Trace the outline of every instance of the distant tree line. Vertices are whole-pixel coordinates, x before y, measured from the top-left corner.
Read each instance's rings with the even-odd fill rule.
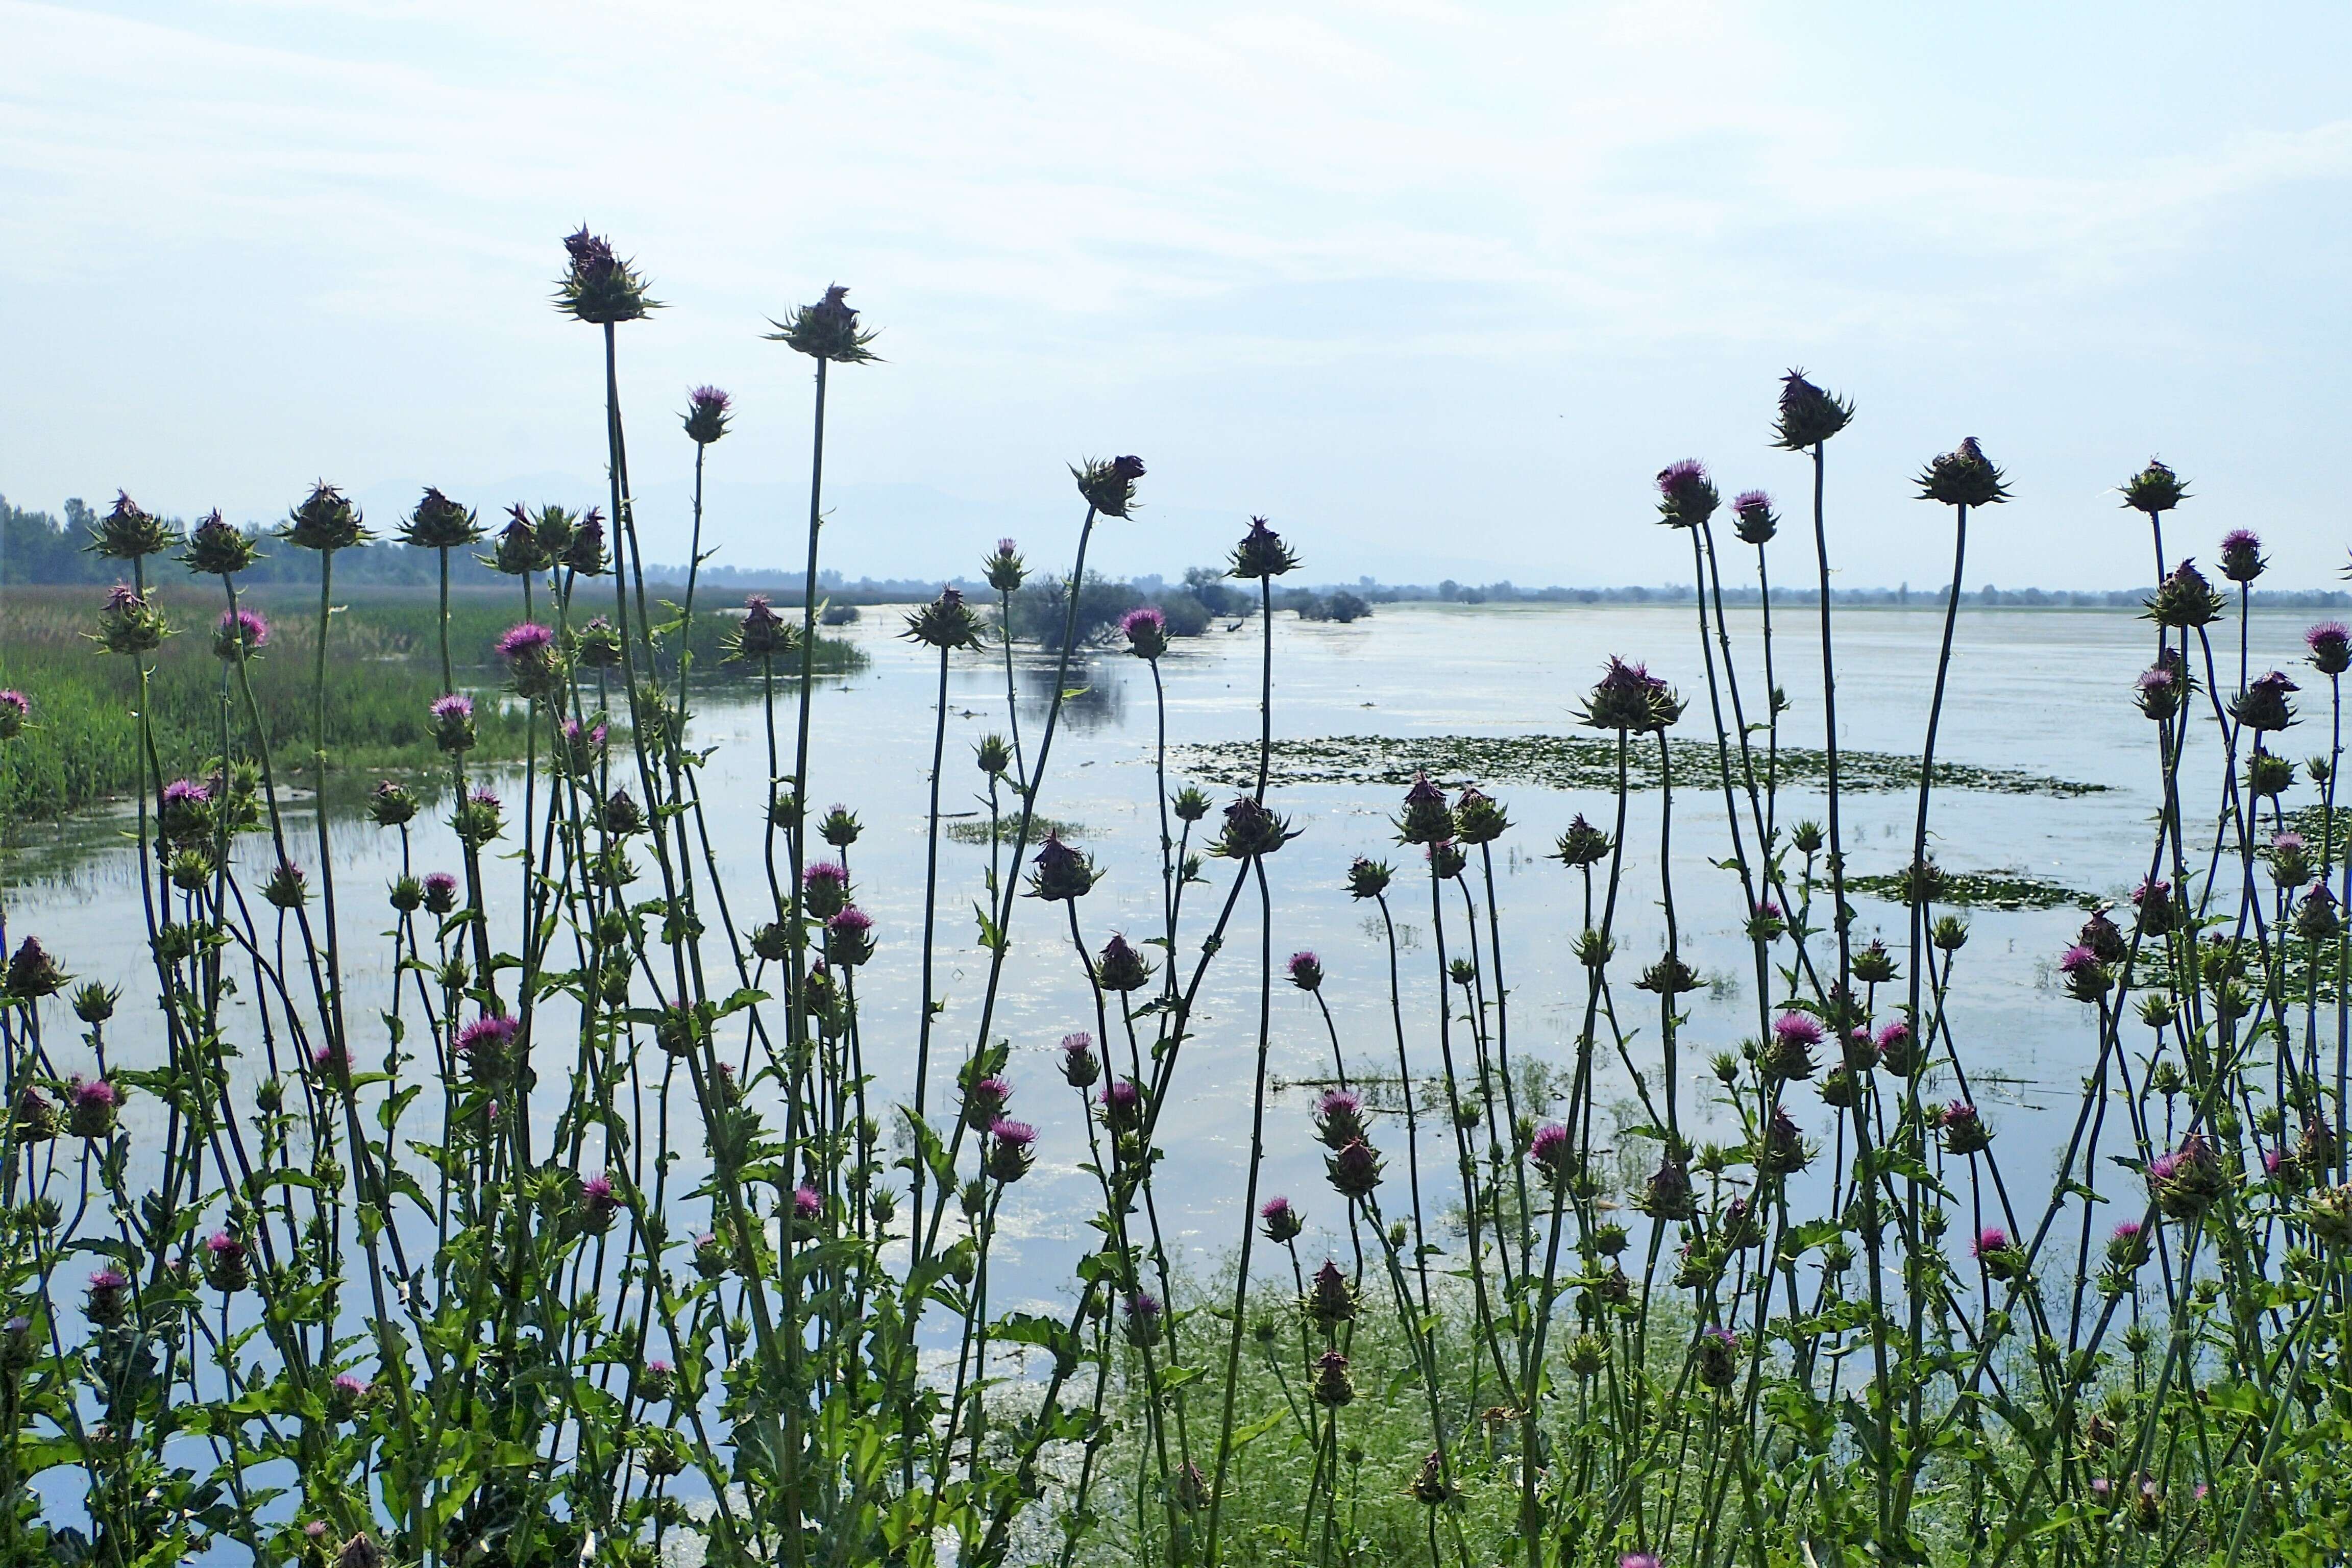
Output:
[[[62,517],[16,507],[0,496],[0,583],[63,584],[111,583],[122,574],[121,564],[88,551],[99,513],[79,498],[66,500]],[[438,584],[440,566],[437,551],[413,548],[389,539],[337,552],[334,570],[338,584],[425,586]],[[265,545],[263,558],[239,576],[247,584],[315,583],[319,567],[308,552]],[[475,552],[453,552],[450,563],[453,584],[487,585],[501,581],[499,573],[477,560]],[[182,568],[169,556],[149,562],[150,577],[169,578]],[[248,525],[247,532],[263,536],[268,531]]]
[[[1523,587],[1507,580],[1487,584],[1389,584],[1366,576],[1352,584],[1286,588],[1276,594],[1276,606],[1311,620],[1354,621],[1381,604],[1426,603],[1689,604],[1689,584]],[[1213,620],[1237,620],[1255,613],[1258,596],[1234,584],[1219,568],[1195,566],[1172,585],[1157,574],[1119,581],[1089,574],[1080,598],[1080,642],[1107,637],[1128,611],[1149,604],[1161,610],[1174,637],[1201,636]],[[111,583],[119,574],[115,564],[88,551],[99,513],[79,498],[67,500],[60,515],[19,508],[0,496],[0,584]],[[438,552],[383,540],[338,553],[334,574],[341,584],[422,587],[438,583]],[[996,598],[984,581],[966,578],[846,578],[828,570],[819,577],[819,597],[835,606],[917,602],[951,584],[982,604]],[[2002,588],[1988,584],[1962,593],[1963,604],[1997,607],[2139,608],[2150,591],[2144,587],[2099,590]],[[798,605],[804,578],[791,569],[704,565],[698,576],[704,593],[768,592],[778,604]],[[1039,574],[1015,598],[1013,622],[1019,636],[1055,647],[1061,636],[1062,580]],[[1901,607],[1942,603],[1947,589],[1916,590],[1904,586],[1832,590],[1832,604]],[[271,550],[244,578],[255,584],[313,581],[316,564],[289,550]],[[2271,605],[2313,609],[2352,609],[2352,592],[2263,587],[2263,596]],[[487,540],[481,551],[452,553],[452,581],[461,585],[494,585],[500,575],[478,558],[489,550]],[[686,580],[685,566],[652,563],[645,569],[648,584],[675,587]],[[1775,601],[1794,605],[1818,604],[1817,588],[1776,587]],[[1727,584],[1722,590],[1727,604],[1756,605],[1761,597],[1756,586]],[[177,569],[174,563],[156,563],[165,575]]]

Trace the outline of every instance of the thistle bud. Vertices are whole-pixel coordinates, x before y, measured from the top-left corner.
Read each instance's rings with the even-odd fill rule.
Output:
[[[559,282],[555,303],[559,310],[585,323],[608,326],[643,318],[652,310],[661,307],[648,296],[646,282],[631,263],[618,258],[607,239],[591,233],[584,225],[564,239],[568,268]]]
[[[2226,578],[2242,585],[2251,584],[2264,571],[2268,563],[2262,554],[2260,539],[2252,531],[2239,529],[2225,533],[2219,552],[2222,573]]]
[[[21,734],[28,721],[31,705],[25,694],[15,689],[0,689],[0,741],[13,740]]]
[[[429,486],[404,522],[399,536],[403,542],[415,548],[434,549],[467,548],[478,542],[482,536],[478,514]]]
[[[1297,555],[1270,526],[1266,517],[1254,516],[1249,531],[1232,553],[1228,575],[1240,580],[1262,580],[1287,574],[1300,563]]]
[[[1335,1349],[1325,1352],[1318,1359],[1312,1384],[1312,1396],[1317,1403],[1333,1408],[1347,1405],[1355,1398],[1355,1390],[1349,1374],[1348,1356]]]
[[[1089,459],[1070,468],[1083,497],[1093,510],[1106,517],[1127,518],[1136,505],[1134,495],[1136,482],[1147,472],[1140,458],[1123,456],[1107,460]]]
[[[125,492],[118,491],[118,499],[111,510],[94,525],[89,551],[104,558],[134,560],[163,552],[174,542],[169,525],[142,510]]]
[[[1886,984],[1895,979],[1895,966],[1892,956],[1882,941],[1875,940],[1853,955],[1851,966],[1853,978],[1867,984]]]
[[[1695,1216],[1694,1194],[1687,1168],[1683,1160],[1670,1148],[1650,1177],[1635,1206],[1654,1219],[1685,1221]]]
[[[1750,490],[1738,495],[1733,503],[1735,531],[1742,542],[1759,548],[1769,542],[1776,534],[1780,521],[1773,511],[1769,495],[1761,490]]]
[[[298,866],[289,861],[280,860],[273,869],[264,888],[264,898],[272,907],[289,911],[301,908],[307,901],[307,874]]]
[[[131,1279],[122,1272],[110,1267],[101,1268],[89,1276],[84,1314],[92,1323],[111,1327],[123,1321],[128,1313]]]
[[[437,917],[447,917],[457,907],[457,888],[455,877],[446,872],[435,872],[427,875],[423,880],[425,907],[428,912]]]
[[[1049,830],[1033,862],[1029,895],[1045,901],[1069,901],[1087,894],[1097,877],[1090,858],[1061,840],[1057,830]]]
[[[1717,1390],[1727,1389],[1737,1379],[1739,1337],[1728,1329],[1714,1328],[1700,1335],[1695,1354],[1695,1370],[1701,1384]]]
[[[988,777],[998,778],[1006,774],[1012,765],[1013,756],[1010,745],[1001,735],[992,733],[982,740],[975,747],[975,761],[980,771]]]
[[[1650,675],[1644,665],[1628,663],[1612,657],[1586,700],[1581,721],[1589,727],[1624,733],[1660,733],[1680,718],[1684,705],[1664,680]]]
[[[906,618],[904,637],[943,651],[980,647],[982,640],[981,624],[959,590],[946,586],[934,600]]]
[[[1853,405],[1808,380],[1801,369],[1793,369],[1783,377],[1777,412],[1775,446],[1796,452],[1815,447],[1843,430],[1853,416]]]
[[[99,981],[90,981],[76,990],[72,998],[72,1006],[76,1016],[84,1023],[96,1026],[112,1018],[120,995],[119,988],[108,986]]]
[[[624,654],[618,632],[603,617],[596,617],[580,629],[575,636],[574,646],[579,662],[583,668],[600,669],[618,668],[622,664]]]
[[[2189,493],[2173,469],[2159,459],[2151,458],[2144,469],[2126,481],[2120,489],[2125,508],[2140,510],[2153,517],[2177,507]]]
[[[2231,715],[2242,727],[2260,732],[2282,731],[2293,723],[2295,716],[2288,695],[2299,689],[2295,683],[2281,671],[2273,670],[2254,679],[2230,705]],[[2288,779],[2292,781],[2292,763],[2288,764]]]
[[[1454,1494],[1454,1489],[1448,1480],[1442,1453],[1432,1450],[1407,1489],[1411,1495],[1424,1507],[1434,1509],[1445,1505]]]
[[[1461,844],[1475,846],[1492,843],[1508,830],[1510,824],[1505,810],[1490,797],[1474,787],[1466,787],[1458,795],[1454,810],[1455,837]]]
[[[1336,1190],[1349,1198],[1361,1198],[1369,1195],[1381,1184],[1382,1161],[1365,1142],[1358,1140],[1326,1158],[1327,1173]]]
[[[35,937],[26,936],[8,962],[5,973],[5,994],[13,1001],[32,1001],[58,994],[71,978]]]
[[[1766,1174],[1787,1175],[1803,1170],[1811,1159],[1811,1152],[1799,1130],[1784,1108],[1775,1106],[1758,1138],[1755,1153],[1758,1169]]]
[[[1312,1281],[1302,1301],[1302,1311],[1310,1322],[1328,1330],[1355,1319],[1358,1309],[1357,1294],[1349,1281],[1334,1261],[1328,1259],[1312,1278]]]
[[[2190,559],[2184,559],[2145,603],[2144,617],[2169,629],[2192,629],[2209,625],[2220,618],[2224,607],[2219,595]]]
[[[1003,537],[997,542],[995,552],[983,560],[984,576],[990,586],[1001,595],[1009,595],[1018,591],[1025,580],[1025,563],[1013,540]]]
[[[464,694],[451,693],[436,699],[429,707],[431,728],[436,743],[442,752],[456,753],[471,749],[477,739],[473,702]]]
[[[194,574],[228,577],[250,568],[260,556],[253,537],[226,521],[217,509],[205,516],[189,534],[180,559]]]
[[[1920,498],[1958,508],[1979,507],[2003,502],[2010,497],[2001,470],[1986,458],[1975,437],[1968,437],[1953,451],[1936,457],[1918,479]]]
[[[117,584],[100,610],[98,631],[92,636],[105,652],[133,657],[155,650],[172,630],[160,606],[127,584]]]
[[[822,361],[846,364],[868,363],[876,358],[867,348],[877,334],[859,326],[857,310],[845,304],[846,286],[829,284],[821,300],[796,308],[786,321],[771,322],[779,330],[765,336],[767,341],[783,342],[795,351]]]
[[[1965,1156],[1981,1152],[1990,1146],[1990,1135],[1974,1106],[1956,1100],[1942,1109],[1937,1120],[1942,1144],[1948,1154]]]
[[[214,1289],[225,1294],[235,1294],[246,1289],[251,1282],[249,1254],[245,1243],[225,1230],[209,1237],[205,1246],[204,1270],[206,1280]]]
[[[1149,1292],[1138,1291],[1129,1296],[1124,1305],[1124,1331],[1129,1342],[1139,1348],[1149,1348],[1158,1343],[1161,1334],[1163,1311],[1160,1300]]]
[[[818,826],[820,838],[835,848],[846,848],[856,843],[863,829],[856,815],[844,805],[835,805],[820,821]]]
[[[1139,990],[1148,984],[1153,973],[1151,964],[1123,935],[1115,933],[1106,944],[1095,967],[1096,981],[1107,991],[1124,994]]]
[[[278,537],[299,548],[326,552],[364,544],[373,536],[362,525],[361,511],[336,488],[320,480],[305,499],[290,510],[288,521],[278,531]]]
[[[569,542],[561,552],[561,564],[578,575],[592,577],[603,575],[610,567],[604,540],[604,525],[600,510],[592,507],[579,518]]]
[[[1073,1088],[1082,1089],[1091,1087],[1100,1076],[1100,1063],[1094,1051],[1091,1035],[1077,1031],[1064,1037],[1059,1046],[1063,1076]]]
[[[1393,876],[1392,868],[1384,863],[1359,856],[1352,861],[1348,873],[1347,884],[1350,897],[1358,900],[1379,898],[1384,892]]]
[[[688,395],[688,409],[683,417],[684,431],[699,447],[714,444],[725,435],[731,417],[730,395],[715,386],[702,385],[692,389]]]

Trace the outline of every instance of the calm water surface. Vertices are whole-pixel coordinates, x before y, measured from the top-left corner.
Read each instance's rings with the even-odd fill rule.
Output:
[[[1948,868],[2021,871],[2115,897],[2145,874],[2157,794],[2151,728],[2126,698],[2153,641],[2146,623],[2114,612],[1967,610],[1960,626],[1939,756],[2114,785],[2108,793],[2071,798],[1953,791],[1937,796],[1934,853]],[[1694,701],[1680,733],[1709,735],[1697,629],[1686,606],[1392,605],[1350,626],[1276,618],[1273,729],[1276,737],[1561,734],[1607,657],[1644,659]],[[812,802],[848,804],[866,826],[851,856],[859,901],[877,920],[880,952],[859,979],[868,1060],[882,1104],[906,1097],[911,1081],[937,656],[897,638],[902,615],[885,607],[844,630],[872,656],[866,668],[819,692]],[[1360,853],[1397,862],[1408,1035],[1415,1073],[1435,1070],[1434,970],[1425,886],[1389,826],[1399,792],[1369,785],[1280,786],[1274,802],[1303,834],[1270,860],[1273,962],[1315,949],[1350,1071],[1394,1073],[1395,1047],[1379,925],[1343,889],[1346,867]],[[2053,968],[2081,913],[1975,911],[1951,1005],[1956,1031],[2011,1174],[2030,1191],[2066,1133],[2095,1032],[2088,1013],[2058,992]],[[1039,1165],[1006,1205],[997,1277],[1005,1307],[1059,1296],[1097,1202],[1078,1100],[1055,1068],[1055,1042],[1094,1017],[1060,911],[1023,900],[995,1033],[1011,1043],[1013,1113],[1041,1128]],[[1152,689],[1148,667],[1120,655],[1085,660],[1040,805],[1050,817],[1076,823],[1105,876],[1078,909],[1087,943],[1159,930]],[[1164,1126],[1159,1213],[1195,1261],[1209,1264],[1237,1243],[1248,1151],[1262,935],[1254,895],[1244,898],[1206,985]],[[1578,811],[1607,825],[1606,795],[1496,784],[1515,825],[1496,856],[1514,1056],[1565,1066],[1582,1012],[1582,981],[1570,949],[1582,921],[1579,879],[1543,855]],[[37,933],[73,972],[141,994],[149,984],[133,853],[112,821],[37,831],[7,860],[9,933]],[[1716,781],[1705,774],[1675,789],[1672,870],[1685,954],[1717,984],[1696,995],[1683,1046],[1685,1106],[1706,1103],[1706,1059],[1753,1030],[1755,1002],[1737,879],[1712,867],[1729,848]],[[1933,674],[1941,615],[1927,608],[1840,611],[1838,709],[1845,747],[1916,752]],[[740,685],[701,692],[692,742],[718,749],[702,784],[739,928],[761,919],[765,742],[757,701]],[[1291,1193],[1313,1220],[1339,1218],[1308,1123],[1309,1084],[1330,1076],[1332,1047],[1314,1003],[1276,977],[1265,1194]],[[1255,623],[1182,644],[1162,664],[1170,744],[1253,738],[1257,727],[1259,630]],[[389,914],[380,892],[399,868],[397,837],[357,820],[337,824],[338,876],[361,1062],[381,1055]],[[976,1026],[986,966],[971,919],[988,850],[942,845],[934,1105]],[[1656,1020],[1630,982],[1663,942],[1656,853],[1660,795],[1635,797],[1619,945],[1621,1005],[1643,1019],[1634,1058],[1655,1075]],[[998,657],[959,658],[949,685],[944,811],[984,809],[972,744],[1006,726],[1005,673]],[[1775,616],[1777,673],[1794,707],[1782,731],[1790,743],[1818,746],[1822,709],[1817,619],[1789,609]],[[1906,858],[1911,796],[1850,796],[1846,835],[1856,872],[1893,871]],[[2304,616],[2256,614],[2254,668],[2296,668]],[[1018,673],[1022,735],[1033,752],[1054,680],[1051,659],[1024,653]],[[458,866],[446,828],[418,823],[412,855],[418,872]],[[1231,872],[1213,860],[1187,912],[1192,941],[1213,918]],[[1759,708],[1757,619],[1733,611],[1749,712]],[[2293,756],[2326,749],[2325,695],[2305,691],[2306,720],[2284,748]],[[110,1037],[118,1063],[161,1051],[128,1005]],[[1905,938],[1901,909],[1861,899],[1858,937]],[[502,860],[491,873],[499,931],[511,931],[521,869]],[[559,1089],[571,1042],[556,1026],[541,1033],[541,1079]],[[1441,1198],[1453,1158],[1423,1125],[1423,1177]],[[1819,795],[1786,791],[1780,820],[1821,815]],[[1404,1130],[1387,1124],[1375,1136],[1401,1182]],[[1799,1091],[1811,1131],[1827,1129],[1824,1108]],[[52,1032],[52,1047],[68,1071],[80,1047]],[[258,884],[267,840],[244,846]],[[517,817],[520,778],[500,786]],[[158,1108],[132,1100],[134,1130]],[[1627,1092],[1617,1068],[1603,1103]],[[2234,630],[2223,682],[2234,685]],[[728,969],[715,933],[709,962]]]

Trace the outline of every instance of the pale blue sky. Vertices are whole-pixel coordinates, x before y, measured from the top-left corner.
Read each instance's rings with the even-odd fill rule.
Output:
[[[1076,517],[1066,461],[1131,449],[1150,462],[1143,520],[1110,531],[1107,566],[1170,572],[1213,557],[1257,510],[1301,543],[1311,577],[1655,583],[1688,564],[1651,517],[1648,476],[1685,454],[1795,501],[1803,464],[1765,446],[1774,375],[1801,363],[1863,410],[1832,450],[1837,549],[1851,584],[1943,581],[1949,530],[1906,479],[1969,434],[2010,468],[2019,499],[1979,530],[1969,584],[2120,586],[2144,578],[2145,539],[2109,489],[2156,451],[2193,479],[2177,535],[2203,552],[2228,526],[2259,529],[2286,579],[2332,584],[2352,533],[2340,456],[2352,198],[2352,7],[2301,5],[1785,4],[1154,5],[419,3],[349,0],[66,6],[0,1],[0,491],[34,506],[127,488],[152,509],[268,516],[323,474],[390,513],[428,481],[481,505],[602,494],[595,334],[546,308],[564,231],[584,218],[640,261],[670,309],[624,331],[625,393],[655,555],[682,554],[683,391],[709,380],[737,394],[738,431],[714,451],[713,538],[737,565],[789,559],[805,466],[806,362],[759,339],[764,319],[844,280],[890,362],[837,378],[829,557],[854,574],[962,570],[1002,531],[1058,559]]]

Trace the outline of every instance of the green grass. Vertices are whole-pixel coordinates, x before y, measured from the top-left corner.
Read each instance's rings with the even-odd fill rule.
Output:
[[[23,690],[34,707],[30,728],[0,753],[0,822],[53,817],[131,793],[140,782],[137,668],[131,658],[104,655],[88,637],[103,592],[93,587],[9,587],[0,622],[0,687]],[[338,597],[328,638],[328,738],[336,774],[356,792],[382,775],[427,770],[436,759],[427,728],[427,709],[441,690],[437,595],[418,589],[363,589]],[[159,762],[166,777],[195,773],[220,754],[224,700],[236,695],[212,649],[212,631],[226,601],[218,592],[174,583],[154,591],[177,632],[153,658],[152,693]],[[271,621],[270,643],[251,667],[255,699],[281,781],[303,784],[314,742],[313,654],[317,616],[315,590],[268,584],[241,595]],[[518,590],[453,594],[449,641],[457,684],[478,695],[478,757],[496,760],[521,756],[526,735],[520,710],[483,697],[504,683],[492,644],[523,615]],[[697,673],[740,679],[720,663],[728,615],[698,607],[691,643]],[[817,664],[829,674],[862,663],[863,655],[838,639],[822,639]],[[249,753],[252,744],[240,701],[228,708],[232,750]],[[611,611],[605,584],[583,596],[573,618]],[[544,619],[550,609],[542,594],[534,606]]]

